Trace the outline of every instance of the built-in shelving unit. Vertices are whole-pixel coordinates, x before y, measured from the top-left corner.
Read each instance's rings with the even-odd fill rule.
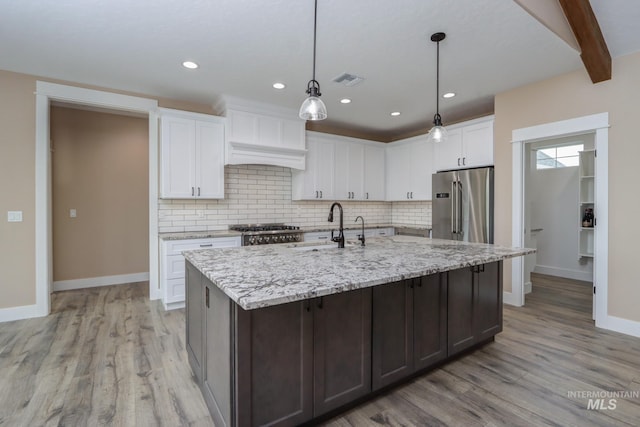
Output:
[[[579,153],[579,209],[578,213],[579,233],[579,256],[592,258],[594,253],[594,232],[595,218],[590,226],[583,225],[583,220],[586,210],[591,209],[595,216],[595,150],[586,150]]]

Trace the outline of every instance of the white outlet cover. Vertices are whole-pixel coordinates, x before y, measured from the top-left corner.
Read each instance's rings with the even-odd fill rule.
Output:
[[[75,218],[77,217],[77,213],[76,209],[70,209],[69,214],[70,218]]]
[[[8,211],[7,218],[8,222],[22,222],[23,220],[23,212],[21,211]]]

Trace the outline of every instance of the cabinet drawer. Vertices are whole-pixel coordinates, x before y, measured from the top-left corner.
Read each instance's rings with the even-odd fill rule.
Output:
[[[185,300],[185,287],[184,270],[183,266],[182,278],[174,279],[170,279],[166,281],[165,304],[173,303],[177,302],[181,302]]]
[[[240,236],[236,237],[214,238],[179,240],[166,242],[166,250],[165,255],[181,255],[183,251],[192,250],[212,248],[217,248],[236,247],[240,246]]]
[[[329,232],[311,232],[309,233],[305,233],[304,236],[304,240],[305,242],[318,241],[320,242],[325,241],[329,241],[331,233]]]
[[[165,257],[166,267],[166,279],[176,279],[180,278],[184,279],[185,275],[185,258],[181,255],[169,255]]]

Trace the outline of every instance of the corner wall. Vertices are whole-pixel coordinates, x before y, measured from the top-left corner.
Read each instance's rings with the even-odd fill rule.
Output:
[[[0,261],[0,309],[35,304],[35,100],[36,78],[0,70]],[[23,222],[7,222],[7,211],[22,211]]]

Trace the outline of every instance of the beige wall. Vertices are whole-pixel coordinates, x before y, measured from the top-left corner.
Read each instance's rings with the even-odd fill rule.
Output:
[[[67,280],[146,272],[149,268],[148,140],[148,119],[58,107],[52,107],[50,117],[50,136],[52,148],[53,270],[53,281]],[[72,219],[69,214],[70,209],[76,209],[77,217]]]
[[[36,78],[0,71],[0,308],[35,304],[35,157],[35,98]],[[7,223],[7,211],[23,211],[23,223]]]
[[[640,147],[637,127],[640,120],[640,86],[638,78],[640,74],[640,52],[613,60],[613,80],[592,85],[586,72],[582,70],[519,88],[497,95],[495,99],[495,138],[494,142],[496,183],[496,241],[500,244],[511,244],[511,196],[512,152],[510,144],[512,131],[516,129],[603,112],[609,112],[609,250],[608,279],[609,289],[608,310],[611,315],[634,321],[640,321],[638,306],[640,299],[640,273],[637,267],[637,243],[640,239],[640,228],[637,224],[637,217],[640,210],[640,198],[638,194]],[[505,268],[505,290],[511,291],[511,267],[509,263]]]

